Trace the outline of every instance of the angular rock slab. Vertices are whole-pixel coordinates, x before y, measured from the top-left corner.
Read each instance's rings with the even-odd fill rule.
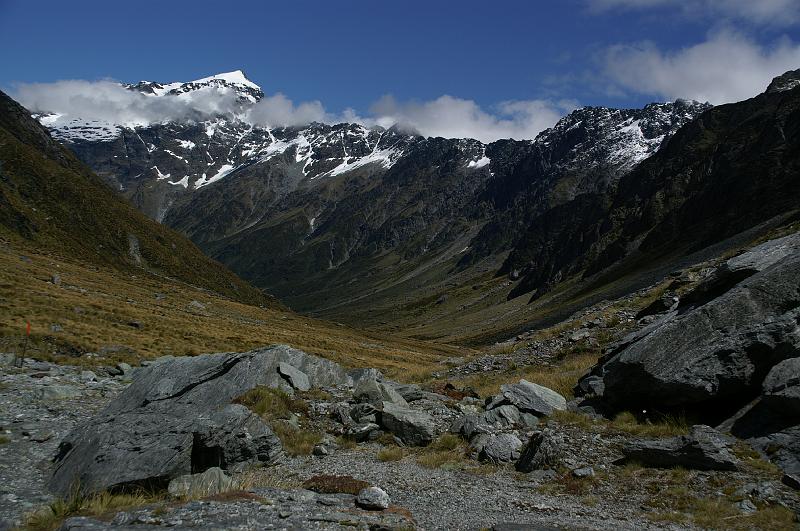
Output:
[[[763,270],[750,276],[722,295],[684,313],[674,312],[632,338],[615,351],[587,377],[602,376],[604,385],[603,400],[616,409],[630,409],[633,403],[637,408],[659,409],[717,404],[734,409],[737,403],[759,391],[763,379],[774,365],[786,358],[795,357],[800,349],[800,331],[797,324],[800,317],[800,252],[784,257]]]
[[[391,403],[397,406],[407,408],[408,404],[401,394],[396,391],[393,387],[370,377],[366,377],[359,380],[355,386],[353,396],[356,401],[369,403],[376,407],[380,407],[381,403]]]
[[[426,412],[396,405],[385,401],[379,414],[379,424],[385,429],[398,437],[404,444],[414,446],[425,446],[433,440],[435,433],[435,424],[433,418]]]
[[[622,452],[625,456],[625,461],[633,461],[649,467],[664,468],[680,467],[698,470],[727,470],[732,471],[738,469],[738,461],[729,449],[730,439],[708,426],[697,425],[692,427],[690,434],[666,439],[646,440],[632,442],[623,447]]]
[[[551,415],[554,410],[566,410],[567,406],[566,399],[558,393],[546,387],[522,379],[516,384],[505,384],[501,386],[501,393],[494,398],[486,409],[491,410],[505,404],[511,404],[517,407],[520,411],[532,413],[539,416]]]
[[[289,364],[281,361],[278,365],[278,372],[287,379],[290,385],[295,389],[302,392],[308,391],[311,389],[311,385],[308,376],[300,370]]]
[[[164,486],[175,477],[204,471],[212,467],[235,469],[249,464],[274,462],[282,453],[279,439],[262,419],[243,406],[230,403],[236,398],[258,386],[282,388],[288,385],[276,369],[280,362],[287,363],[307,374],[312,386],[346,385],[350,380],[344,370],[334,363],[285,346],[276,346],[244,353],[230,353],[174,358],[158,362],[137,371],[133,382],[98,415],[73,430],[60,444],[50,488],[55,494],[66,496],[77,486],[83,494],[133,485]]]

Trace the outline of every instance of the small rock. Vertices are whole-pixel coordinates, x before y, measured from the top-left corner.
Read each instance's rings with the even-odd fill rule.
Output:
[[[93,371],[87,370],[85,370],[81,372],[80,377],[82,381],[87,382],[92,382],[97,381],[97,376]]]
[[[568,337],[571,342],[579,342],[590,337],[590,333],[587,329],[582,329],[575,332]]]
[[[361,402],[367,402],[377,407],[384,403],[390,403],[398,406],[407,408],[408,404],[404,398],[399,393],[389,386],[372,378],[364,378],[357,383],[354,389],[353,396],[356,401]]]
[[[757,507],[755,505],[750,499],[745,499],[740,501],[737,505],[741,512],[747,514],[753,513],[757,511]]]
[[[382,489],[378,487],[368,487],[361,490],[356,499],[356,503],[363,508],[373,510],[384,510],[389,508],[390,501],[389,495]]]
[[[51,282],[52,284],[57,286],[61,285],[61,278],[59,274],[55,273],[51,275]]]
[[[54,333],[62,332],[63,328],[60,324],[56,323],[52,323],[50,326],[50,331]]]
[[[123,362],[121,362],[116,364],[115,368],[119,371],[120,371],[122,375],[130,374],[132,372],[132,368],[130,364]]]
[[[205,305],[197,300],[193,300],[187,305],[193,308],[200,309],[205,309]]]
[[[318,456],[322,457],[327,456],[329,455],[329,451],[326,445],[322,444],[316,444],[313,448],[312,453],[314,456]]]
[[[348,427],[345,434],[357,442],[363,442],[371,438],[371,433],[380,431],[380,426],[374,423],[361,423],[363,424],[358,424]]]
[[[583,467],[572,470],[572,475],[577,478],[581,478],[594,477],[595,473],[592,467]]]
[[[133,328],[138,329],[142,329],[143,325],[141,321],[134,320],[127,322],[127,325]]]
[[[218,467],[212,467],[202,473],[179,476],[171,481],[168,486],[168,492],[175,497],[181,497],[196,498],[209,496],[232,490],[234,486],[234,481],[229,477]]]
[[[55,435],[50,431],[40,431],[31,436],[32,441],[41,443],[51,439]]]

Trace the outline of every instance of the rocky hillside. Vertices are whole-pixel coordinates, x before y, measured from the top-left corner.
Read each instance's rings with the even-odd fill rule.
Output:
[[[52,139],[49,133],[32,118],[26,110],[4,94],[0,93],[0,205],[0,229],[6,239],[67,257],[80,259],[87,263],[115,267],[125,271],[141,269],[170,277],[226,295],[241,301],[277,306],[276,302],[237,277],[220,264],[206,257],[196,246],[174,231],[147,218],[115,194],[68,150]]]
[[[679,130],[660,150],[621,178],[618,185],[603,193],[586,192],[532,219],[525,234],[507,260],[501,271],[524,277],[510,294],[516,296],[536,290],[545,290],[564,279],[577,274],[591,275],[615,264],[619,267],[636,267],[668,260],[700,250],[764,223],[782,223],[797,216],[798,206],[794,199],[800,191],[800,113],[800,89],[785,80],[798,77],[796,70],[778,78],[765,93],[748,100],[711,109]]]

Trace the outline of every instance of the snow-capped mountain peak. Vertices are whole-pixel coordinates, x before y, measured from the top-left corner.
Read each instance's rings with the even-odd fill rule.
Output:
[[[152,81],[141,81],[135,84],[125,84],[126,88],[140,92],[146,95],[159,97],[170,95],[179,95],[191,93],[195,91],[214,89],[220,91],[232,90],[236,92],[243,103],[247,102],[254,103],[263,98],[264,94],[260,86],[248,79],[242,70],[235,70],[230,72],[222,73],[186,82],[179,82],[163,83]]]

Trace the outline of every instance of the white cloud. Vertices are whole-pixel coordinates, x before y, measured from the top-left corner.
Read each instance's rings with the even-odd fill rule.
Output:
[[[127,89],[117,82],[106,80],[100,81],[66,80],[49,83],[18,84],[13,95],[21,104],[33,112],[56,112],[62,115],[61,119],[99,120],[129,126],[176,120],[191,120],[200,121],[217,116],[231,116],[236,115],[262,125],[283,126],[304,124],[314,121],[325,121],[327,116],[321,103],[317,101],[296,104],[280,93],[264,98],[256,104],[244,109],[237,99],[237,94],[232,90],[210,87],[177,95],[151,96]]]
[[[221,115],[235,115],[255,125],[278,126],[303,125],[314,121],[332,123],[345,121],[387,127],[397,124],[425,135],[458,138],[475,138],[487,142],[503,138],[529,139],[553,124],[564,114],[577,106],[574,102],[542,100],[505,101],[486,111],[473,101],[445,95],[428,102],[399,102],[387,95],[373,105],[368,116],[360,116],[351,108],[339,114],[328,113],[320,101],[295,103],[284,95],[279,93],[265,97],[257,103],[243,107],[234,91],[206,88],[177,95],[150,96],[126,88],[111,80],[97,81],[69,80],[50,83],[21,84],[16,87],[14,97],[32,112],[54,112],[60,114],[59,121],[67,122],[72,119],[95,120],[130,126],[177,120],[202,120]]]
[[[210,115],[231,113],[236,107],[236,96],[233,92],[195,91],[191,97],[179,96],[152,97],[127,89],[114,81],[99,81],[67,80],[50,83],[21,84],[17,86],[13,96],[24,106],[33,112],[58,112],[66,118],[79,118],[87,120],[100,120],[120,124],[132,125],[179,119],[202,119]]]
[[[314,121],[325,122],[329,119],[322,104],[318,101],[304,102],[296,106],[284,95],[280,93],[265,97],[249,109],[246,115],[250,123],[272,126],[285,126],[306,124]]]
[[[604,73],[612,83],[611,90],[621,89],[668,99],[686,98],[718,104],[746,99],[764,91],[772,78],[789,70],[800,68],[800,45],[787,38],[780,39],[771,46],[763,46],[739,33],[727,29],[710,34],[706,41],[675,51],[663,51],[651,42],[613,46],[607,49],[602,59]]]
[[[413,129],[425,136],[438,136],[450,138],[474,138],[484,142],[505,138],[528,139],[533,138],[544,129],[553,125],[560,117],[577,106],[573,101],[556,102],[545,100],[506,101],[497,105],[489,113],[473,101],[445,95],[434,100],[423,102],[410,102],[400,103],[391,96],[384,96],[370,108],[376,124],[385,125],[397,124],[402,127]]]
[[[597,12],[620,9],[639,10],[658,8],[667,9],[674,9],[687,16],[723,17],[745,21],[750,23],[780,26],[788,26],[800,22],[800,3],[796,0],[586,0],[591,10]]]

